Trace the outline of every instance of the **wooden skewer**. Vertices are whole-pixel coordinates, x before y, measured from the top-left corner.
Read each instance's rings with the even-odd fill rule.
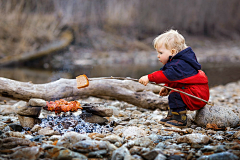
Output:
[[[191,97],[199,100],[204,102],[209,105],[213,106],[213,104],[205,100],[195,96],[179,90],[177,89],[162,85],[163,84],[157,84],[154,82],[149,82],[149,83],[163,87],[165,87],[165,88],[179,92]],[[131,78],[127,77],[128,78],[120,77],[114,77],[110,76],[112,77],[106,77],[94,78],[90,78],[88,79],[89,81],[103,79],[113,79],[126,80],[130,80],[138,82],[140,80]]]

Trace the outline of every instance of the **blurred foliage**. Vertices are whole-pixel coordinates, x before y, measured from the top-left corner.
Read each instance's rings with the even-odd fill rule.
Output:
[[[0,58],[7,54],[18,54],[36,49],[47,43],[56,39],[63,28],[71,28],[75,37],[75,44],[84,47],[88,47],[100,50],[127,50],[136,48],[140,50],[147,50],[150,48],[145,44],[151,44],[152,38],[149,41],[148,37],[155,36],[171,28],[177,29],[186,34],[197,35],[201,35],[215,37],[221,36],[231,38],[238,37],[240,30],[240,0],[191,0],[193,1],[185,0],[178,1],[174,0],[130,0],[60,0],[0,0]]]

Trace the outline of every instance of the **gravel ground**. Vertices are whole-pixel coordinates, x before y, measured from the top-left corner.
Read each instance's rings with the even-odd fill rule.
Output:
[[[48,134],[50,129],[45,128],[45,132],[37,130],[26,131],[15,131],[8,126],[19,125],[18,118],[8,110],[1,110],[0,121],[1,134],[0,147],[0,159],[63,159],[65,158],[72,159],[145,159],[149,160],[154,159],[172,159],[176,160],[181,159],[196,159],[200,160],[205,159],[219,159],[223,157],[228,160],[239,159],[240,155],[240,127],[237,126],[233,128],[229,127],[222,129],[209,129],[205,127],[198,127],[194,121],[190,120],[189,123],[191,123],[188,128],[182,129],[165,127],[159,123],[160,119],[166,116],[166,111],[142,109],[124,102],[107,100],[91,97],[90,98],[78,100],[82,102],[93,103],[104,102],[106,107],[113,109],[113,116],[108,118],[109,123],[103,127],[104,131],[100,133],[85,133],[67,132],[62,135]],[[240,112],[239,108],[240,102],[240,81],[211,88],[210,92],[211,94],[210,100],[215,106],[229,108],[240,117]],[[7,105],[12,105],[18,101],[8,100],[0,102],[2,109]],[[41,117],[47,116],[47,112],[42,112]]]

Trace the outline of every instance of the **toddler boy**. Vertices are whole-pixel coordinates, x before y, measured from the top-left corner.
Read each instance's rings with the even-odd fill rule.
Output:
[[[149,81],[157,83],[165,83],[165,85],[182,91],[193,95],[203,99],[207,101],[209,100],[209,89],[207,76],[205,74],[201,69],[201,65],[197,62],[196,56],[192,49],[185,44],[185,40],[183,36],[175,30],[170,30],[155,38],[153,42],[155,48],[158,53],[158,58],[160,62],[164,65],[160,70],[152,73],[148,75],[142,76],[139,80],[140,83],[146,85]],[[168,100],[169,102],[169,107],[168,114],[166,118],[160,120],[160,124],[164,124],[167,126],[174,126],[179,128],[183,128],[187,127],[187,117],[186,115],[187,109],[192,110],[197,110],[205,106],[206,103],[181,93],[175,91],[171,91],[163,87],[160,91],[160,96],[166,96],[169,94]]]

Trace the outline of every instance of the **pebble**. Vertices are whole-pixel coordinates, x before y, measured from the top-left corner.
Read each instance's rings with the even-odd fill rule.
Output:
[[[209,137],[205,135],[192,133],[192,134],[181,136],[178,138],[177,137],[177,142],[180,143],[188,143],[192,144],[190,143],[206,144],[208,143],[210,139]]]

